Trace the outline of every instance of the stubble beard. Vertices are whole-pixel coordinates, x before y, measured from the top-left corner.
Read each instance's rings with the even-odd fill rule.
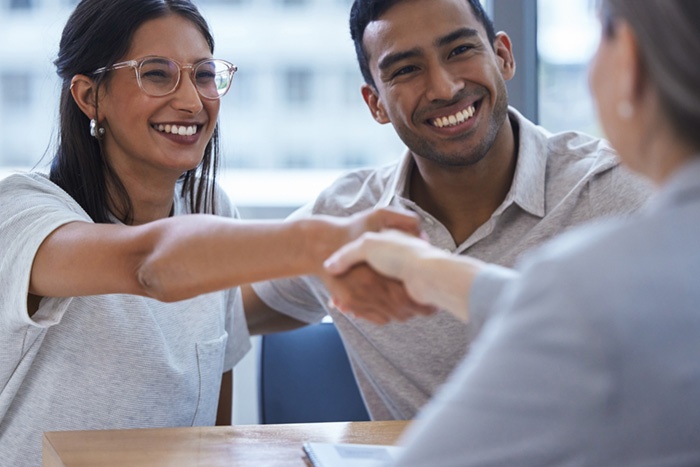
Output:
[[[399,136],[413,154],[442,166],[450,168],[474,166],[486,157],[493,145],[507,117],[508,104],[507,99],[507,92],[504,81],[497,84],[498,98],[489,122],[487,133],[473,148],[448,153],[440,150],[435,145],[424,139],[419,137],[405,127],[395,129]],[[459,138],[468,142],[473,136],[468,134]]]

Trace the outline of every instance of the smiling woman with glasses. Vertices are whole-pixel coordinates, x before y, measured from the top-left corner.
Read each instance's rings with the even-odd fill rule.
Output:
[[[0,333],[0,464],[16,466],[41,465],[42,432],[50,430],[102,429],[190,426],[230,422],[231,400],[229,372],[250,346],[244,315],[234,307],[238,284],[278,277],[321,273],[323,260],[336,248],[368,229],[401,228],[417,233],[418,223],[414,216],[387,210],[364,212],[348,218],[317,217],[284,222],[241,222],[230,200],[217,185],[219,99],[229,91],[236,66],[213,57],[214,42],[204,19],[189,0],[81,0],[65,26],[55,64],[62,82],[59,139],[48,177],[37,172],[11,175],[0,182]]]

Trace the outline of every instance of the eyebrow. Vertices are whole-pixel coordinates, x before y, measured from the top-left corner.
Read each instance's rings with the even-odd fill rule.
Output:
[[[435,46],[440,47],[446,45],[459,39],[465,39],[474,37],[478,36],[478,31],[472,28],[468,28],[464,27],[466,28],[461,28],[443,37],[439,38],[435,42]]]
[[[389,54],[380,60],[378,67],[381,72],[398,62],[421,55],[421,48],[414,48],[405,51]],[[476,29],[464,27],[457,30],[437,39],[433,44],[437,47],[441,47],[460,39],[471,38],[479,35]]]

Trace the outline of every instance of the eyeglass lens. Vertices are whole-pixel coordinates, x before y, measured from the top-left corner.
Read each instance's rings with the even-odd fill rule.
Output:
[[[160,58],[150,58],[143,61],[139,68],[141,86],[146,93],[153,96],[162,96],[174,91],[178,84],[179,72],[179,65],[171,60]],[[207,60],[198,63],[192,71],[192,76],[199,93],[205,98],[216,99],[224,95],[230,87],[232,76],[231,70],[228,64],[219,60]]]

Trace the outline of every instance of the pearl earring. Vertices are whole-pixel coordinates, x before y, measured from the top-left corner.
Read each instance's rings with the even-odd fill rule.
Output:
[[[99,139],[105,134],[105,129],[102,127],[98,127],[96,119],[91,119],[90,122],[90,135],[96,138]]]
[[[617,112],[620,117],[625,120],[629,120],[633,116],[634,112],[634,108],[630,101],[625,100],[618,102],[617,107]]]

